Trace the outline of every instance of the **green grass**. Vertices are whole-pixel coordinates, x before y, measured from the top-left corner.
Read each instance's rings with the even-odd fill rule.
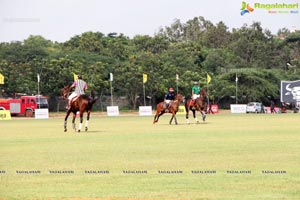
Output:
[[[162,116],[158,124],[152,125],[152,117],[127,116],[113,117],[100,116],[92,114],[88,132],[74,133],[71,129],[71,119],[68,125],[69,129],[67,133],[63,133],[63,118],[51,118],[47,120],[24,119],[14,118],[10,121],[0,121],[0,171],[6,171],[0,175],[0,199],[91,199],[95,198],[112,199],[238,199],[300,199],[300,114],[264,115],[251,114],[247,115],[222,114],[218,115],[208,115],[206,123],[186,125],[184,116],[178,116],[179,125],[168,125],[169,115]],[[73,170],[75,174],[50,174],[48,170]],[[40,170],[41,174],[17,174],[16,170]],[[85,170],[108,170],[110,174],[85,174]],[[124,174],[122,170],[146,170],[148,174]],[[158,170],[181,170],[184,174],[159,174]],[[216,174],[192,174],[190,170],[214,170]],[[286,171],[286,174],[263,174],[262,170],[274,170]],[[229,170],[239,171],[244,170],[251,171],[251,174],[228,174]]]

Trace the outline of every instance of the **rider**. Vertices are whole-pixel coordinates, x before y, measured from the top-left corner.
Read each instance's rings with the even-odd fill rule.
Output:
[[[69,109],[71,105],[71,102],[79,97],[80,95],[85,94],[86,89],[87,91],[88,86],[86,82],[82,80],[82,76],[80,75],[78,75],[78,80],[74,81],[74,82],[70,87],[70,91],[74,88],[75,88],[74,92],[68,97],[68,104],[67,109]]]
[[[168,112],[168,109],[170,105],[170,102],[175,100],[175,92],[173,88],[171,88],[173,87],[169,88],[168,93],[165,95],[163,108],[167,110],[165,111]]]
[[[190,105],[193,106],[193,110],[194,108],[194,103],[196,98],[200,97],[200,91],[201,89],[198,82],[196,81],[194,81],[194,86],[192,88],[192,100],[190,101]]]

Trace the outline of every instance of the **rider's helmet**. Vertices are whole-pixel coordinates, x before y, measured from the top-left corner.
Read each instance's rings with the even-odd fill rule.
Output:
[[[81,75],[77,75],[78,80],[79,79],[82,79],[82,76]]]
[[[198,82],[196,81],[194,81],[194,85],[198,85]]]
[[[174,92],[174,90],[171,86],[171,88],[169,88],[169,92]]]

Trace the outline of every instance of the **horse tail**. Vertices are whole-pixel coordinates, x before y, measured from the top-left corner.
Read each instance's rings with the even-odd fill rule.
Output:
[[[98,100],[98,97],[94,98],[91,102],[91,106],[92,105]]]
[[[188,100],[185,102],[185,110],[187,113],[188,109],[187,106]]]
[[[91,90],[91,97],[90,104],[93,105],[98,99],[97,95],[95,98],[95,94],[94,90]]]
[[[93,100],[95,97],[95,95],[94,90],[91,90],[91,96]]]
[[[189,106],[191,99],[187,99],[185,102],[185,110],[187,114],[189,111]]]

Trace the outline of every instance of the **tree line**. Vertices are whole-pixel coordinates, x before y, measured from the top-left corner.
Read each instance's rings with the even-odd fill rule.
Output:
[[[137,104],[136,97],[143,97],[143,86],[142,75],[147,74],[148,78],[145,84],[146,96],[151,97],[153,104],[162,100],[169,87],[178,87],[179,92],[187,96],[191,94],[191,88],[194,81],[199,81],[201,86],[209,88],[210,99],[216,103],[235,101],[236,89],[236,78],[238,82],[238,89],[237,98],[239,103],[246,103],[250,101],[259,101],[266,104],[271,100],[280,99],[280,80],[298,80],[300,73],[300,31],[291,32],[285,28],[280,29],[275,36],[268,30],[264,30],[259,22],[254,22],[250,25],[245,25],[239,28],[230,30],[222,21],[215,24],[201,17],[196,17],[183,23],[179,20],[175,20],[170,26],[162,27],[154,36],[144,35],[137,35],[132,38],[120,33],[110,33],[106,35],[100,32],[85,32],[80,35],[76,35],[67,41],[61,43],[45,39],[41,36],[30,36],[24,41],[0,42],[0,73],[4,75],[5,81],[4,85],[0,85],[0,96],[10,96],[15,92],[31,94],[37,94],[37,74],[40,74],[40,89],[41,93],[50,97],[60,96],[60,89],[65,85],[70,85],[73,81],[73,73],[82,75],[83,79],[87,81],[90,89],[94,89],[98,96],[110,95],[110,84],[109,76],[111,72],[114,76],[113,85],[114,95],[127,97],[131,109],[136,109]],[[207,72],[211,77],[211,82],[207,85]],[[178,83],[175,76],[179,76]]]

